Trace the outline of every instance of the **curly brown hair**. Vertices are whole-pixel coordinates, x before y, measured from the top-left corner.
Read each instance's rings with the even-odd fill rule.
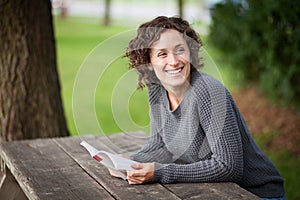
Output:
[[[182,19],[178,17],[172,17],[160,16],[156,18],[139,26],[136,37],[130,41],[125,53],[125,57],[129,57],[129,69],[135,68],[137,71],[139,76],[138,79],[138,89],[141,89],[145,86],[142,81],[148,86],[152,84],[158,83],[159,81],[151,67],[150,58],[150,53],[152,44],[157,41],[162,33],[169,29],[173,29],[183,34],[183,37],[187,43],[190,53],[190,61],[191,67],[197,69],[204,65],[200,63],[199,50],[203,45],[201,40],[195,30],[191,27],[187,21]]]

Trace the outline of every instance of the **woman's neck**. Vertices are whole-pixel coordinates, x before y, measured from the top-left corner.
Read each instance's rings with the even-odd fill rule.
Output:
[[[183,99],[187,90],[189,89],[190,85],[189,81],[188,81],[182,86],[178,87],[174,88],[175,87],[169,88],[165,88],[167,92],[168,100],[169,100],[170,108],[171,110],[175,110],[179,105]]]

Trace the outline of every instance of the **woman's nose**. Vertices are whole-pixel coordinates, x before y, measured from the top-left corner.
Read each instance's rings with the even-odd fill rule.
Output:
[[[177,55],[173,53],[169,53],[168,60],[168,64],[171,66],[176,66],[178,64],[178,60]]]

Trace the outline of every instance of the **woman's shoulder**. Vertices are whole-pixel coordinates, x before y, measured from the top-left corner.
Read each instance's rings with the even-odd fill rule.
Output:
[[[194,91],[199,95],[199,93],[203,94],[204,93],[218,92],[227,90],[223,84],[218,80],[212,76],[203,72],[197,71],[195,71],[194,73],[193,71],[191,84],[192,86]]]

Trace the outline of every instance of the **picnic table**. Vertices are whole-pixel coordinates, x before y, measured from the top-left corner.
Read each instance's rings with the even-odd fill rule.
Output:
[[[116,153],[127,154],[127,155],[143,146],[146,138],[144,133],[120,133],[107,136],[103,135],[89,135],[59,138],[38,139],[8,142],[1,142],[0,147],[2,180],[0,183],[0,199],[30,199],[34,200],[39,199],[45,200],[49,199],[53,200],[60,199],[65,200],[70,199],[74,200],[79,199],[89,200],[100,199],[197,199],[259,199],[258,197],[243,189],[234,183],[195,183],[153,184],[131,185],[126,181],[110,176],[106,167],[105,167],[92,158],[88,153],[79,143],[84,140],[99,150],[104,150]]]

